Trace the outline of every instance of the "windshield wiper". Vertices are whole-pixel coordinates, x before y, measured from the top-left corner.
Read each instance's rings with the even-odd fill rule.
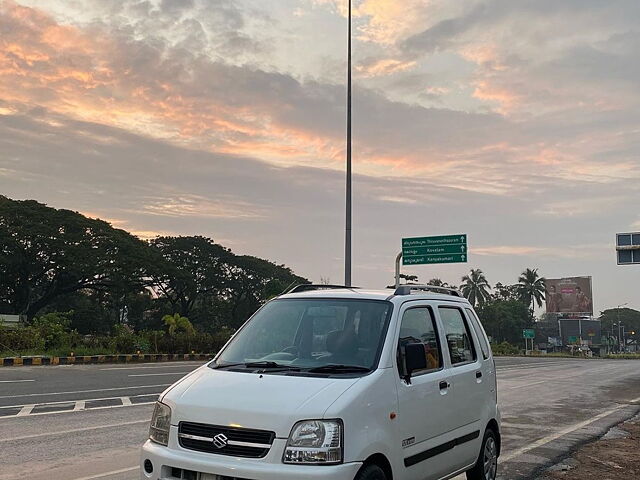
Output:
[[[225,364],[218,364],[210,368],[220,369],[236,367],[244,367],[253,369],[253,368],[273,370],[283,370],[288,371],[293,370],[297,371],[301,368],[292,366],[281,364],[271,361],[258,361],[254,362],[244,362]]]
[[[249,368],[272,369],[298,370],[299,370],[299,367],[295,367],[287,365],[281,364],[271,361],[258,361],[254,362],[249,362],[242,364]]]
[[[356,365],[334,364],[330,364],[312,368],[306,371],[312,373],[349,373],[370,372],[372,369],[365,367]]]

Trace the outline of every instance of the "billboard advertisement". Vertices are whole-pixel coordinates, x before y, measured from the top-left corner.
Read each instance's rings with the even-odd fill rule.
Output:
[[[569,277],[558,279],[546,279],[546,309],[547,313],[561,313],[572,314],[593,315],[592,277]]]

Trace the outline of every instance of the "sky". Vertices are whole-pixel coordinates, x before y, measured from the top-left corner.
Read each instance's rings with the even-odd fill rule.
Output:
[[[15,199],[30,199],[104,219],[145,239],[160,235],[206,235],[239,253],[257,255],[285,265],[311,280],[343,281],[346,39],[346,0],[0,0],[0,193]],[[377,289],[393,282],[394,260],[403,237],[467,233],[470,251],[468,264],[405,267],[404,272],[457,284],[470,268],[482,268],[490,283],[512,284],[524,268],[537,268],[544,277],[593,276],[595,312],[626,303],[640,309],[640,266],[616,266],[615,233],[640,230],[640,4],[635,0],[354,0],[353,160],[354,164],[353,284]]]

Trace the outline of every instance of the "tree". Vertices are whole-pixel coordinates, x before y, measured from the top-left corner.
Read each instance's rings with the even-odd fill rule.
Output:
[[[277,265],[267,260],[252,256],[234,256],[229,260],[227,276],[227,287],[223,295],[229,307],[229,322],[226,326],[237,328],[267,300],[281,294],[290,284],[297,284],[310,283],[307,279],[297,276],[287,267],[283,265]]]
[[[145,243],[123,230],[115,229],[105,221],[87,218],[76,212],[51,208],[32,200],[16,201],[0,196],[0,270],[3,274],[0,278],[0,303],[16,314],[25,314],[29,321],[42,309],[62,296],[83,290],[104,290],[139,291],[144,288],[147,266],[155,263],[151,251]]]
[[[602,334],[608,336],[613,332],[613,336],[618,337],[619,333],[618,324],[620,323],[624,326],[625,334],[625,338],[640,339],[640,311],[633,309],[624,307],[622,308],[613,308],[605,310],[601,313],[599,318],[601,321]]]
[[[504,285],[498,281],[494,287],[494,292],[495,292],[492,296],[493,299],[498,300],[521,300],[519,289],[519,285]]]
[[[518,279],[518,285],[521,298],[525,305],[530,306],[533,315],[536,303],[540,308],[545,297],[546,288],[545,286],[546,280],[544,277],[540,277],[538,273],[538,269],[531,269],[527,268],[520,276]]]
[[[446,282],[443,282],[440,278],[433,278],[427,282],[427,285],[434,286],[436,286],[448,288],[451,286]]]
[[[309,283],[307,279],[297,276],[288,268],[257,257],[236,255],[228,249],[208,238],[196,236],[186,237],[159,237],[151,241],[151,245],[161,253],[169,267],[159,269],[154,275],[154,287],[163,301],[170,303],[170,311],[189,317],[198,327],[211,331],[213,327],[228,326],[237,327],[262,305],[264,301],[280,294],[292,284]]]
[[[517,345],[522,340],[522,330],[533,326],[533,320],[526,305],[518,300],[500,300],[492,299],[479,306],[477,312],[480,319],[488,335],[492,337],[494,341],[498,343],[506,341]]]
[[[463,294],[473,306],[484,304],[490,297],[489,290],[491,288],[482,270],[478,269],[472,269],[469,274],[462,277],[462,281],[461,290]]]
[[[32,200],[16,202],[0,195],[0,313],[25,314],[31,323],[34,317],[58,311],[74,311],[70,316],[73,328],[84,334],[112,331],[118,325],[141,329],[159,329],[165,314],[187,317],[197,328],[211,332],[223,326],[238,326],[268,299],[280,294],[290,285],[309,282],[285,266],[252,256],[239,256],[206,237],[159,237],[147,243],[100,220],[89,219],[76,212],[51,208]]]
[[[406,284],[417,283],[419,278],[417,275],[405,274],[400,274],[399,277],[400,279],[404,279]]]
[[[192,311],[197,302],[207,295],[218,296],[225,290],[229,268],[228,262],[233,256],[230,250],[216,243],[211,239],[200,236],[185,236],[173,237],[165,236],[156,238],[150,241],[151,246],[159,252],[165,260],[165,264],[153,272],[153,285],[166,300],[171,304],[172,310],[186,316],[191,316]]]
[[[188,335],[192,335],[195,333],[195,329],[187,317],[182,316],[178,313],[172,315],[165,315],[162,319],[164,324],[167,328],[167,330],[170,336],[173,337],[179,332],[183,332]]]

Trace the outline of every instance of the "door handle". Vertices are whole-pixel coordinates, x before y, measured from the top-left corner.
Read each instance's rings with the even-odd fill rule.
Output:
[[[440,391],[441,390],[445,390],[449,388],[450,388],[451,385],[446,381],[441,381],[439,384]]]
[[[481,371],[477,371],[476,374],[476,378],[478,379],[482,378],[482,373]]]

